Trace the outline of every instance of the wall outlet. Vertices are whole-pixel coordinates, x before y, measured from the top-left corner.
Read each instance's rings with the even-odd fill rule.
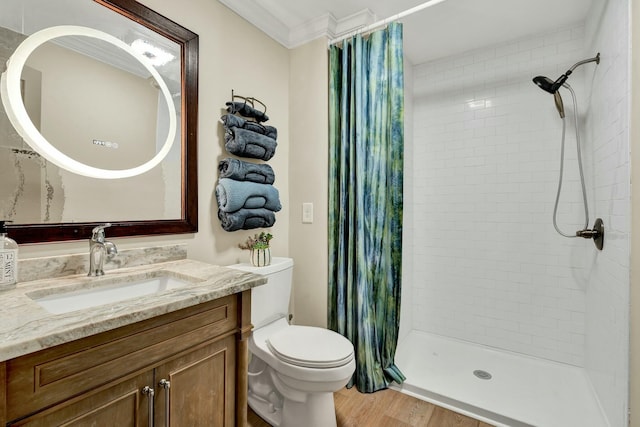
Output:
[[[313,203],[303,203],[302,206],[302,223],[313,223]]]

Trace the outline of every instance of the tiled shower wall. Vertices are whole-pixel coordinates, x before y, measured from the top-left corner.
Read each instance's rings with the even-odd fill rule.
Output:
[[[593,2],[603,10],[594,10],[585,25],[588,51],[601,53],[602,61],[595,72],[589,74],[591,98],[591,108],[586,118],[587,137],[591,142],[589,166],[592,170],[591,197],[594,201],[596,215],[603,218],[606,227],[605,248],[602,252],[589,257],[590,269],[586,295],[586,342],[585,367],[602,405],[612,426],[627,426],[627,413],[629,343],[630,202],[629,173],[629,101],[630,97],[629,72],[630,45],[629,40],[629,2],[625,0],[611,0],[606,2]]]
[[[530,355],[582,366],[585,361],[585,325],[586,291],[590,283],[591,263],[600,256],[590,241],[559,237],[551,223],[559,169],[562,123],[554,106],[552,96],[532,84],[533,76],[544,75],[554,79],[576,62],[586,57],[584,25],[570,27],[461,54],[414,67],[414,117],[412,214],[413,220],[413,257],[412,304],[413,328]],[[558,215],[560,228],[570,235],[584,226],[570,94],[564,90],[563,95],[568,114],[564,186]],[[594,143],[585,134],[584,120],[589,108],[590,89],[585,89],[586,76],[593,76],[595,64],[588,64],[577,70],[569,80],[577,95],[583,151],[594,151]],[[595,165],[585,155],[585,175],[593,177]],[[590,187],[590,211],[594,212],[594,190]]]
[[[405,247],[412,259],[411,301],[412,328],[584,367],[612,426],[626,425],[628,406],[630,189],[629,184],[629,0],[594,1],[594,7],[584,24],[508,42],[413,67],[413,141],[408,159],[411,169],[409,218],[411,231]],[[553,230],[552,215],[559,170],[562,125],[550,95],[537,88],[530,80],[538,74],[555,79],[577,61],[593,56],[600,51],[602,63],[581,65],[568,80],[577,93],[579,123],[590,215],[589,228],[598,216],[604,220],[606,231],[604,251],[597,251],[591,241],[563,238]],[[564,184],[559,211],[559,227],[569,235],[584,225],[570,93],[561,90],[568,113]]]

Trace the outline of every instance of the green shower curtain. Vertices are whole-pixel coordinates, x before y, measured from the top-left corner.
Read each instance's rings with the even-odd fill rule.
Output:
[[[365,38],[359,35],[344,41],[342,46],[331,46],[329,64],[330,68],[329,217],[329,327],[350,339],[356,349],[356,370],[349,386],[355,384],[360,392],[372,392],[386,388],[392,380],[401,383],[405,378],[394,363],[399,328],[402,249],[404,110],[403,56],[402,24],[392,23],[386,29],[374,32]]]

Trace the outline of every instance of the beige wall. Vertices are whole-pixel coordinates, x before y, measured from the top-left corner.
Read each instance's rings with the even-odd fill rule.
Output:
[[[291,133],[290,162],[290,254],[294,259],[293,322],[297,324],[326,327],[327,323],[328,237],[327,232],[328,192],[328,59],[327,40],[322,38],[292,50],[290,57],[290,129]],[[302,223],[302,203],[313,203],[314,211],[313,223]]]
[[[280,191],[283,210],[276,214],[277,222],[271,230],[275,237],[272,247],[275,256],[289,255],[289,77],[289,51],[216,1],[208,0],[190,0],[186,3],[172,0],[142,0],[144,4],[189,29],[199,35],[199,146],[198,150],[199,220],[199,232],[194,235],[180,235],[161,237],[120,238],[112,240],[121,248],[184,242],[188,243],[188,254],[190,258],[223,265],[248,260],[248,253],[237,248],[237,244],[253,232],[249,231],[228,233],[221,229],[217,215],[217,207],[214,190],[217,179],[217,163],[225,156],[223,134],[218,120],[222,113],[225,102],[229,100],[233,88],[237,94],[257,97],[268,106],[269,124],[279,129],[278,148],[273,159],[269,161],[276,173],[275,185]],[[88,249],[88,242],[82,242],[31,245],[20,245],[20,257],[27,257],[73,253],[82,253]]]
[[[631,208],[632,213],[631,218],[631,275],[630,298],[631,302],[630,319],[630,392],[630,427],[640,427],[640,289],[638,289],[640,270],[640,235],[634,232],[640,227],[640,169],[632,165],[640,165],[640,152],[637,148],[640,143],[640,122],[637,118],[640,111],[640,91],[637,87],[640,80],[640,30],[640,0],[632,0],[631,5],[631,105],[630,135],[631,157],[631,199],[632,203]]]

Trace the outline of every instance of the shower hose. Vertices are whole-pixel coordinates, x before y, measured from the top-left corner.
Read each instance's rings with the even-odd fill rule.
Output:
[[[573,112],[575,124],[576,137],[577,157],[578,164],[581,183],[585,217],[585,224],[583,229],[587,229],[589,222],[589,216],[585,183],[582,164],[580,138],[578,124],[577,103],[575,94],[571,86],[564,82],[563,86],[569,90],[572,96],[573,104]],[[563,177],[566,127],[566,119],[562,116],[562,134],[561,145],[560,168],[558,185],[553,215],[553,223],[554,227],[559,234],[565,237],[573,238],[578,236],[575,234],[568,234],[561,231],[557,224],[557,211],[562,187]]]

